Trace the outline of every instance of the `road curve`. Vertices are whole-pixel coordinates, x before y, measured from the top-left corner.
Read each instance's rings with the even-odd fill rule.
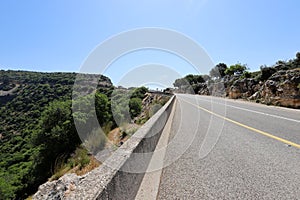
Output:
[[[165,162],[167,166],[162,171],[157,199],[300,199],[300,111],[289,109],[233,100],[228,100],[221,98],[205,96],[178,94],[172,126],[169,141],[169,145],[166,153]],[[181,147],[181,143],[189,144],[187,145]]]

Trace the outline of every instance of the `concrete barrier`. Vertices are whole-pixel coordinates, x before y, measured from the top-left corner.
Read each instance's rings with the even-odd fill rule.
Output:
[[[98,168],[90,172],[86,176],[80,177],[75,187],[71,188],[65,197],[67,199],[116,199],[120,200],[125,199],[127,200],[134,199],[137,193],[152,155],[155,148],[171,112],[176,97],[174,96],[153,116],[128,140],[117,150]]]

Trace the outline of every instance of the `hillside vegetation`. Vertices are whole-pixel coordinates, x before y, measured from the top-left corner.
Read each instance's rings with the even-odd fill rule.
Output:
[[[52,175],[59,177],[58,171],[63,165],[65,169],[71,169],[75,167],[85,168],[83,167],[90,162],[89,152],[83,148],[81,140],[78,135],[75,127],[74,120],[85,125],[90,122],[91,117],[88,109],[94,102],[98,121],[103,129],[105,135],[119,124],[113,119],[115,114],[122,123],[129,121],[126,117],[128,110],[128,105],[120,106],[112,114],[111,102],[114,97],[117,102],[126,102],[129,98],[129,111],[131,119],[137,116],[142,112],[142,100],[148,90],[144,87],[127,90],[130,95],[126,97],[121,95],[117,96],[113,93],[114,87],[109,78],[103,76],[87,75],[81,74],[80,77],[82,82],[99,78],[95,82],[97,90],[93,93],[90,92],[94,89],[85,83],[80,89],[87,94],[79,98],[72,102],[72,98],[79,96],[73,90],[73,85],[76,78],[77,74],[73,73],[46,73],[19,71],[8,71],[0,70],[0,155],[0,199],[23,199],[34,193],[37,190],[38,186],[48,180]],[[85,141],[85,146],[89,147],[89,151],[97,150],[104,148],[106,140],[101,136],[102,130],[95,129],[94,125],[90,124],[86,130],[89,134]],[[75,113],[73,113],[72,107],[77,108]],[[97,141],[93,136],[97,136]]]

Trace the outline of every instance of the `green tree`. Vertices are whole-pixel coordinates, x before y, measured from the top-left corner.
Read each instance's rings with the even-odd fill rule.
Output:
[[[77,146],[81,143],[80,139],[78,135],[73,121],[71,107],[71,100],[67,101],[56,101],[52,102],[42,114],[38,127],[33,136],[33,144],[39,146],[39,153],[35,159],[35,167],[37,179],[43,179],[39,181],[44,181],[45,177],[51,176],[51,166],[54,166],[54,163],[57,157],[63,154],[68,154],[75,150]]]
[[[141,113],[142,107],[142,100],[139,98],[132,98],[131,100],[130,98],[129,105],[130,113],[132,118],[136,117],[137,116]]]
[[[203,76],[201,75],[196,75],[188,74],[190,75],[186,75],[184,78],[176,79],[174,83],[172,84],[176,87],[180,88],[184,86],[190,86],[196,84],[205,82],[205,80]]]
[[[262,66],[260,67],[261,73],[261,79],[263,80],[267,80],[270,76],[276,72],[276,69],[273,67]]]
[[[204,78],[200,75],[194,75],[190,74],[184,77],[184,79],[191,85],[199,83],[201,83],[205,82]]]
[[[95,95],[95,107],[98,121],[101,126],[110,121],[111,119],[109,103],[109,99],[108,98],[105,94],[102,94],[98,92]]]
[[[299,60],[300,60],[300,52],[297,52],[296,55],[296,59]]]
[[[148,91],[148,89],[146,87],[142,86],[143,87],[139,87],[134,89],[132,94],[131,97],[132,98],[138,98],[143,99],[145,95]]]
[[[185,86],[189,84],[187,80],[183,78],[179,78],[181,79],[176,79],[174,83],[173,82],[174,87],[182,88],[180,87]]]
[[[225,76],[226,75],[225,72],[228,68],[226,64],[222,63],[217,64],[214,68],[211,69],[209,73],[211,77],[216,78],[221,78]]]
[[[239,64],[232,65],[228,68],[225,70],[225,74],[228,75],[234,75],[234,74],[238,75],[242,75],[244,72],[245,71],[247,70],[247,66],[244,64],[243,64],[237,63]]]
[[[133,94],[129,91],[124,90],[120,90],[116,89],[112,94],[111,101],[111,108],[113,115],[114,120],[116,124],[120,126],[122,123],[126,123],[130,121],[130,117],[129,106],[130,97]]]
[[[244,72],[241,77],[242,78],[251,78],[251,73],[247,71],[244,71]]]

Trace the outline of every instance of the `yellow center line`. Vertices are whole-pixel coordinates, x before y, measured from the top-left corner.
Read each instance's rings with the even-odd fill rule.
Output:
[[[264,131],[259,130],[255,128],[249,126],[236,121],[218,114],[211,111],[200,106],[189,102],[184,100],[186,102],[200,109],[213,115],[218,117],[235,124],[237,125],[245,128],[263,135],[276,140],[292,146],[300,149],[300,145],[298,144],[287,140],[273,135]]]

